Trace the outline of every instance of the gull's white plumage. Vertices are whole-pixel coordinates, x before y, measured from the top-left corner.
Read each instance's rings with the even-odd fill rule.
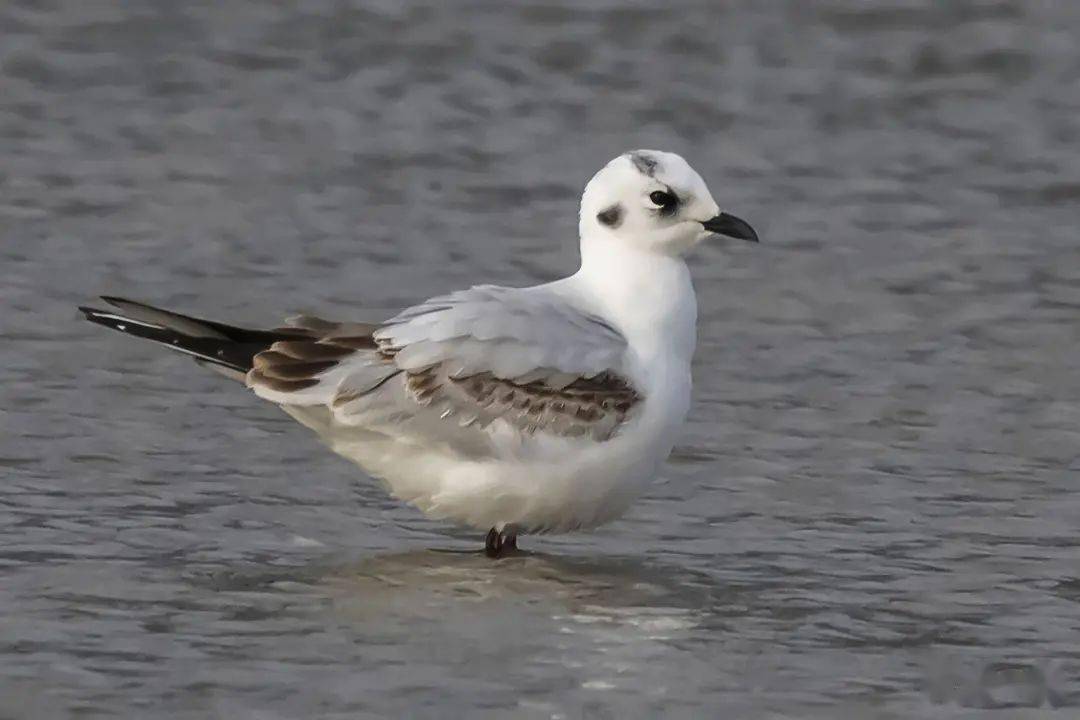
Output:
[[[691,400],[690,366],[695,344],[696,300],[683,254],[713,231],[756,240],[748,225],[720,212],[701,178],[680,156],[654,151],[635,151],[615,158],[587,184],[579,217],[582,265],[572,276],[528,289],[480,286],[423,302],[376,326],[342,325],[305,318],[294,332],[278,330],[248,364],[224,362],[204,348],[208,342],[231,342],[227,352],[240,355],[237,342],[255,343],[272,331],[247,331],[110,299],[146,322],[137,334],[168,344],[166,333],[176,329],[184,340],[170,345],[235,371],[247,369],[246,382],[259,396],[277,404],[320,435],[333,450],[357,463],[395,495],[433,517],[509,532],[555,532],[596,526],[621,515],[654,475],[670,451]],[[118,328],[115,315],[87,310],[89,319]]]
[[[676,228],[651,246],[642,227],[637,239],[606,227],[594,217],[602,205],[639,203],[649,187],[674,187],[701,208],[692,219],[707,220],[719,211],[700,178],[676,155],[646,153],[655,176],[642,172],[628,154],[616,159],[589,183],[581,208],[582,267],[574,276],[531,288],[478,287],[408,308],[375,332],[375,339],[401,347],[391,368],[360,357],[335,369],[318,386],[302,391],[303,400],[254,385],[255,392],[303,418],[337,451],[383,481],[390,492],[432,516],[484,528],[559,531],[599,525],[622,514],[656,472],[670,450],[690,402],[690,365],[695,343],[696,302],[687,267],[679,254],[708,233],[700,227]],[[485,427],[463,427],[454,414],[414,403],[399,374],[375,390],[333,408],[340,387],[371,385],[397,369],[414,370],[442,362],[450,363],[453,373],[468,375],[485,371],[510,380],[541,368],[589,377],[608,370],[629,380],[643,400],[616,435],[607,441],[522,432],[501,419]],[[330,413],[311,413],[311,408],[331,408]]]
[[[621,515],[668,455],[690,400],[690,370],[696,309],[686,267],[669,257],[657,263],[639,263],[636,271],[642,285],[639,302],[626,306],[628,333],[625,339],[600,326],[590,336],[570,318],[589,308],[601,308],[586,274],[527,289],[500,288],[504,302],[538,310],[526,321],[504,325],[496,340],[482,341],[468,334],[439,342],[416,339],[408,348],[426,344],[424,357],[408,356],[406,365],[417,368],[440,362],[455,363],[463,348],[485,346],[486,352],[469,354],[466,374],[502,367],[501,376],[513,378],[539,368],[587,376],[610,370],[628,378],[643,398],[615,436],[600,443],[587,436],[558,436],[540,432],[523,432],[501,418],[484,427],[462,426],[460,417],[439,407],[418,405],[409,395],[402,372],[389,377],[398,367],[372,363],[361,356],[344,364],[313,388],[296,393],[279,393],[253,384],[257,394],[280,405],[318,432],[331,447],[381,480],[390,492],[430,515],[482,528],[510,526],[523,531],[557,532],[598,525]],[[345,388],[373,386],[381,380],[388,381],[352,401],[334,403]],[[634,329],[650,327],[666,336],[661,342],[638,341]],[[395,325],[380,331],[393,338]],[[465,291],[463,301],[467,308],[472,291]],[[428,327],[437,338],[439,322]]]

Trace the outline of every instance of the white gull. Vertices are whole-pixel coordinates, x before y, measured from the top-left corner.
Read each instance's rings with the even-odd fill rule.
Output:
[[[591,528],[620,517],[651,480],[671,450],[691,400],[691,362],[696,340],[696,299],[684,255],[713,232],[753,242],[758,238],[749,224],[720,210],[701,177],[677,154],[639,149],[616,157],[592,178],[582,196],[579,226],[582,267],[572,276],[528,288],[481,286],[426,300],[381,323],[332,322],[302,315],[275,330],[251,330],[191,317],[120,298],[103,298],[117,310],[82,309],[89,320],[170,346],[245,382],[259,396],[276,404],[316,433],[333,449],[382,482],[390,493],[433,517],[488,530],[486,550],[493,557],[516,545],[516,535]]]

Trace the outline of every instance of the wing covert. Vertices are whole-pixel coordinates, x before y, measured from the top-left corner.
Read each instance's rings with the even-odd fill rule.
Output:
[[[280,342],[258,356],[248,381],[262,396],[284,404],[325,404],[343,425],[397,424],[401,431],[431,433],[450,428],[485,428],[501,419],[524,434],[541,433],[604,440],[614,436],[642,399],[622,371],[628,343],[616,329],[544,287],[520,289],[480,286],[428,300],[405,310],[380,325],[340,324],[305,317],[292,323],[310,332],[312,337]]]

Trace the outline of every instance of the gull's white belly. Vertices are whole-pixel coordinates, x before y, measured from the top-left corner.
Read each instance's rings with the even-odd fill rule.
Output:
[[[481,529],[510,526],[533,532],[561,532],[600,525],[621,516],[653,476],[670,447],[661,448],[631,433],[600,444],[557,438],[542,438],[553,446],[549,461],[530,456],[519,459],[467,459],[448,449],[419,446],[382,436],[332,443],[333,448],[382,481],[392,495],[417,507],[429,517],[450,520]]]
[[[495,445],[502,451],[495,457],[469,457],[450,446],[416,442],[379,431],[353,427],[327,427],[312,415],[286,407],[295,417],[317,431],[335,452],[355,462],[369,474],[380,480],[392,495],[415,506],[429,517],[453,521],[480,529],[513,527],[523,532],[561,532],[595,527],[620,517],[654,477],[670,450],[689,403],[689,374],[687,369],[675,383],[645,402],[641,413],[627,424],[618,435],[604,442],[539,434],[524,436],[504,423],[493,423],[489,430]]]

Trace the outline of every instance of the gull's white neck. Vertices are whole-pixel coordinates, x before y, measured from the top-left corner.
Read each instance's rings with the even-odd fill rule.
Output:
[[[583,239],[581,244],[582,266],[571,280],[602,316],[616,326],[626,337],[639,356],[652,360],[670,358],[688,364],[693,354],[696,342],[696,299],[688,269],[682,258],[657,254],[631,247],[617,238],[597,233]]]

